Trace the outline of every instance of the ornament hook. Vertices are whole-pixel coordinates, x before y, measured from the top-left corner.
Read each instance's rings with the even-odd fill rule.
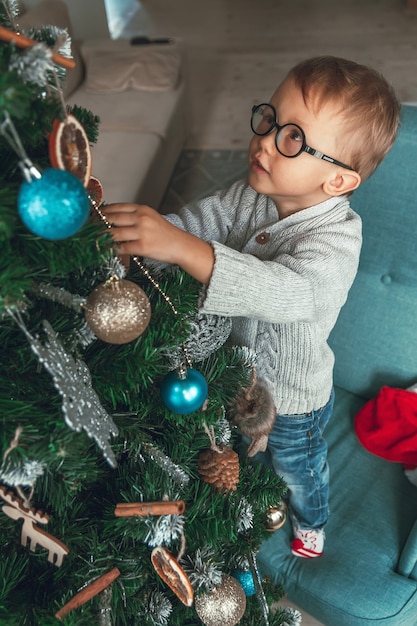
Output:
[[[19,158],[19,166],[21,169],[25,180],[30,183],[34,178],[39,179],[42,177],[40,172],[29,158],[25,150],[15,127],[7,110],[4,110],[4,120],[0,125],[0,132],[4,137]]]

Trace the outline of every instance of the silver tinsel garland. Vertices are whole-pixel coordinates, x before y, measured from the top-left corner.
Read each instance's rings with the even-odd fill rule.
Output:
[[[77,294],[74,294],[64,289],[45,283],[34,284],[31,287],[31,292],[37,296],[50,300],[75,311],[78,313],[82,312],[83,307],[86,303],[86,298]],[[75,334],[75,341],[83,347],[86,348],[97,338],[85,320],[80,329]]]
[[[112,599],[112,585],[110,585],[100,593],[99,600],[98,626],[113,626],[112,613],[111,607]]]
[[[10,486],[15,487],[19,486],[24,487],[32,487],[38,478],[43,475],[46,467],[45,463],[35,460],[28,460],[17,464],[9,464],[3,463],[4,467],[0,467],[0,482],[5,483]]]
[[[19,51],[12,54],[9,66],[9,71],[16,71],[24,83],[31,83],[43,88],[48,84],[48,76],[54,66],[51,58],[52,54],[48,47],[42,44],[37,44],[23,52]]]
[[[217,443],[223,445],[229,445],[231,439],[232,431],[230,426],[230,422],[224,417],[219,420],[215,426],[215,430],[216,438]]]
[[[86,298],[76,294],[74,294],[61,288],[45,283],[40,283],[38,284],[34,283],[31,287],[31,292],[38,296],[60,304],[77,312],[81,311],[83,306],[86,302]]]
[[[93,332],[86,321],[85,321],[81,328],[77,331],[75,336],[76,340],[82,347],[86,348],[97,339],[96,335]]]
[[[225,563],[220,558],[215,559],[215,552],[213,548],[208,546],[196,550],[194,556],[188,555],[183,561],[184,570],[187,574],[194,589],[199,590],[210,591],[221,584],[222,578],[222,569]]]
[[[9,67],[10,71],[16,71],[24,82],[32,83],[42,88],[47,88],[53,85],[56,89],[60,89],[56,72],[56,67],[52,59],[54,52],[58,52],[63,56],[67,58],[72,58],[71,49],[71,39],[67,30],[53,25],[49,25],[42,30],[47,30],[50,36],[55,42],[54,48],[50,48],[45,44],[40,42],[22,51],[18,50],[11,55]],[[31,29],[29,35],[32,39],[36,40],[40,38],[38,34],[42,32],[41,29]],[[54,81],[51,83],[51,75]],[[60,76],[63,72],[59,70]]]
[[[152,626],[165,626],[169,623],[169,619],[172,611],[172,604],[166,597],[164,594],[158,591],[154,591],[149,596],[146,616],[146,620],[151,622]]]
[[[182,537],[183,535],[185,523],[185,519],[183,515],[175,514],[169,514],[154,518],[147,518],[146,523],[149,528],[145,541],[149,547],[168,546],[168,547],[174,542]]]
[[[170,458],[155,446],[152,444],[144,444],[143,449],[150,458],[174,480],[178,485],[182,487],[188,484],[190,480],[190,476],[179,466],[174,463]]]
[[[237,529],[239,533],[247,531],[253,529],[253,517],[254,517],[252,505],[243,497],[240,501],[237,508]]]
[[[18,29],[17,22],[17,18],[20,12],[20,4],[21,6],[20,0],[3,0],[2,3],[5,10],[5,13],[7,17],[4,21],[4,25],[12,30],[17,31]]]

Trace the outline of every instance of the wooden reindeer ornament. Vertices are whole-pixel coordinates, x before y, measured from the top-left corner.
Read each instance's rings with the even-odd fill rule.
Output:
[[[38,545],[48,550],[48,561],[59,567],[61,566],[65,555],[69,553],[69,549],[62,542],[35,525],[38,523],[45,524],[49,522],[49,516],[41,511],[34,508],[27,508],[21,499],[14,496],[13,492],[8,492],[5,487],[0,486],[0,496],[6,503],[2,508],[3,512],[12,519],[17,520],[22,519],[23,523],[21,533],[21,543],[25,548],[29,542],[29,549],[34,552]]]

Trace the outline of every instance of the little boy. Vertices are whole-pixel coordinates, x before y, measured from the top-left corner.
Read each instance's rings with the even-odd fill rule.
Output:
[[[176,215],[162,216],[147,206],[123,203],[103,207],[121,254],[142,256],[178,265],[206,286],[201,303],[201,312],[233,317],[232,342],[248,346],[257,354],[257,374],[270,388],[277,410],[277,420],[267,443],[274,470],[285,479],[289,489],[289,502],[294,534],[291,549],[296,556],[317,557],[323,553],[325,525],[328,517],[328,483],[327,446],[322,434],[332,412],[333,398],[332,374],[334,358],[327,341],[356,274],[361,246],[361,219],[350,207],[348,198],[361,182],[370,176],[393,144],[399,123],[399,104],[393,90],[382,76],[370,68],[337,57],[318,57],[300,63],[289,72],[268,102],[252,107],[251,127],[254,134],[249,147],[249,172],[247,181],[238,181],[227,190],[186,206]]]

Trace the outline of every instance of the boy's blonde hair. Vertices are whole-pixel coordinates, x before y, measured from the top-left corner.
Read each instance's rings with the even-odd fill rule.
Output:
[[[373,69],[346,59],[330,56],[322,56],[308,59],[298,64],[289,71],[286,79],[292,79],[301,90],[306,105],[318,108],[330,102],[340,105],[340,113],[345,120],[345,136],[337,138],[341,148],[341,157],[348,159],[347,163],[360,174],[362,181],[369,177],[380,163],[393,145],[399,126],[400,104],[392,87],[382,75]]]

